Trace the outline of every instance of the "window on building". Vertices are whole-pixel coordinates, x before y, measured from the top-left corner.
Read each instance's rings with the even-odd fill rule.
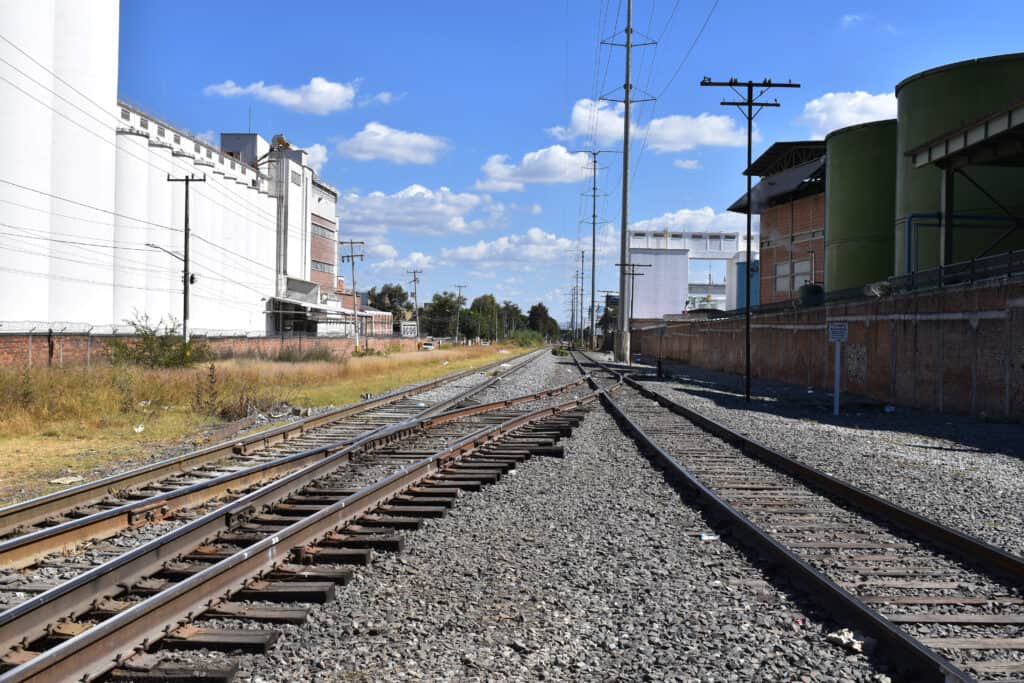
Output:
[[[206,156],[208,159],[212,159],[212,150],[210,149],[206,149]]]
[[[794,274],[793,277],[793,287],[796,289],[805,284],[811,283],[813,279],[811,271],[811,260],[805,260],[794,262],[793,267]]]
[[[241,173],[243,176],[246,175],[247,170],[243,165],[240,169]]]
[[[131,116],[129,110],[122,108],[121,111],[121,118],[125,121],[130,121]]]
[[[328,239],[335,239],[335,234],[334,232],[315,224],[312,227],[312,233],[321,237]]]
[[[301,174],[298,172],[293,170],[291,173],[291,182],[297,186],[301,186]]]
[[[181,139],[179,134],[175,134],[173,137],[173,140],[175,144],[179,144],[181,143]]]
[[[788,261],[781,263],[775,265],[775,291],[781,293],[787,293],[791,291],[791,277],[790,264]]]
[[[222,155],[218,155],[218,163],[221,165],[225,164],[224,163],[224,156]]]
[[[234,161],[230,161],[230,169],[235,169],[235,163]]]
[[[201,152],[201,145],[197,142],[195,143],[194,144],[194,152],[198,154],[199,153]]]
[[[149,123],[148,119],[144,118],[140,118],[140,126],[144,129],[148,129],[149,125]]]
[[[311,266],[312,270],[327,273],[334,274],[334,265],[332,264],[316,260],[311,260]]]
[[[166,136],[166,131],[164,127],[160,126],[158,126],[157,131],[158,136],[162,138]]]

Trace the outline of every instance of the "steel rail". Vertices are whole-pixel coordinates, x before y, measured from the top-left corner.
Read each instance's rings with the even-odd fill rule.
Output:
[[[265,483],[328,456],[336,450],[388,428],[384,426],[369,430],[353,438],[325,444],[201,482],[183,486],[173,491],[157,493],[150,497],[32,532],[0,543],[0,570],[25,567],[52,553],[71,550],[84,541],[108,538],[128,528],[162,520],[181,510],[195,507],[206,502]],[[556,395],[584,383],[585,377],[573,382],[529,395],[440,412],[440,408],[463,401],[487,387],[476,386],[443,403],[432,406],[397,424],[412,423],[433,415],[442,416],[453,412],[460,416],[469,416]]]
[[[12,534],[19,527],[24,527],[67,512],[78,507],[98,502],[114,492],[144,485],[171,474],[188,471],[219,460],[233,454],[248,454],[306,433],[313,429],[399,401],[403,398],[453,382],[476,373],[486,372],[505,363],[509,359],[502,359],[481,367],[460,371],[404,388],[397,389],[376,397],[244,437],[227,441],[80,485],[0,508],[0,535]],[[540,357],[541,351],[520,355],[526,359],[506,372],[514,372]],[[494,384],[496,378],[491,378],[479,388],[480,391]],[[451,405],[448,400],[436,407],[443,409]]]
[[[269,483],[254,491],[160,537],[113,559],[0,614],[0,653],[30,642],[45,633],[47,625],[60,616],[72,615],[86,610],[98,597],[121,586],[128,585],[157,570],[164,562],[210,539],[236,522],[258,512],[262,507],[279,502],[295,491],[324,476],[353,457],[434,427],[486,411],[486,406],[470,406],[381,428],[360,438],[356,442],[334,451],[301,469]],[[542,398],[553,390],[518,397],[520,403]],[[491,404],[497,410],[509,404],[509,399]]]
[[[142,648],[157,642],[180,623],[191,619],[243,587],[252,579],[281,562],[293,548],[311,544],[328,532],[374,509],[407,488],[430,477],[450,463],[521,428],[597,400],[598,392],[591,392],[586,396],[509,419],[497,425],[485,427],[351,495],[218,562],[164,591],[144,600],[46,651],[0,676],[0,682],[70,680],[91,681],[119,665]],[[77,590],[91,587],[90,583],[78,581]],[[163,538],[147,545],[161,549]],[[7,617],[5,626],[18,625],[18,621]],[[159,552],[163,559],[173,556],[170,552]],[[51,614],[62,614],[65,610],[46,610]],[[307,473],[303,478],[310,482],[313,478]],[[250,500],[249,507],[259,504]],[[188,534],[177,533],[179,539]]]
[[[926,680],[947,681],[974,681],[972,677],[901,629],[797,555],[703,484],[698,477],[665,451],[605,392],[602,399],[609,411],[641,445],[648,454],[665,472],[667,478],[695,492],[698,500],[705,504],[713,516],[723,519],[735,529],[738,537],[802,580],[837,613],[841,614],[858,628],[875,637],[894,662]],[[1020,581],[1024,578],[1024,559],[867,492],[808,465],[801,463],[645,387],[632,377],[624,377],[624,383],[642,395],[733,446],[750,457],[788,475],[831,500],[854,508],[910,531],[914,539],[922,539],[971,565],[980,565],[990,573]],[[588,358],[591,362],[608,369],[604,364]]]

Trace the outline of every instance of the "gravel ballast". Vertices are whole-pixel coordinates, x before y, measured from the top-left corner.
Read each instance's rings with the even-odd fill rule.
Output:
[[[674,380],[665,382],[645,382],[646,386],[780,452],[901,505],[1019,555],[1024,555],[1024,425],[986,422],[972,418],[877,404],[845,397],[840,417],[831,416],[831,394],[781,382],[755,380],[753,387],[754,400],[749,408],[742,399],[742,377],[686,366],[666,365]]]
[[[866,657],[827,642],[827,634],[842,625],[818,622],[766,581],[763,573],[730,545],[714,537],[697,511],[685,505],[600,407],[595,407],[570,439],[565,440],[566,459],[534,458],[481,493],[465,496],[447,516],[408,536],[405,552],[381,555],[339,593],[338,602],[316,607],[304,626],[272,626],[285,633],[269,655],[241,657],[240,681],[270,681],[658,680],[699,681],[798,680],[885,680]]]

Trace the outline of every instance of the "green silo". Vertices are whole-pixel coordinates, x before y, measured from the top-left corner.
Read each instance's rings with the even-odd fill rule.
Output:
[[[1024,90],[1024,52],[953,63],[913,75],[896,86],[898,105],[897,178],[894,251],[896,275],[904,274],[908,271],[907,226],[913,222],[916,245],[910,256],[911,268],[924,269],[938,266],[941,236],[936,215],[941,211],[941,170],[931,165],[915,169],[908,152],[945,134],[956,130],[1017,101]],[[955,225],[966,226],[954,230],[953,263],[979,257],[1009,226],[986,221],[985,217],[1006,217],[992,201],[959,174],[954,180]],[[1024,170],[1006,167],[967,166],[966,173],[1002,204],[1019,215],[1024,205]],[[1024,240],[1019,237],[1000,243],[999,251],[1024,247]]]
[[[825,246],[825,292],[859,288],[868,283],[883,280],[892,275],[894,234],[892,219],[895,201],[897,124],[895,118],[852,126],[834,131],[826,137]]]

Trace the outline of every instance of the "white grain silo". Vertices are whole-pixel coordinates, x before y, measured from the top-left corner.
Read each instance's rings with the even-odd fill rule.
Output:
[[[114,225],[112,213],[115,199],[116,116],[112,112],[117,95],[119,4],[117,0],[96,0],[88,2],[59,2],[54,15],[53,67],[55,89],[51,163],[52,233],[64,239],[106,245],[87,254],[69,245],[51,242],[49,313],[50,320],[109,323],[114,321],[112,285]],[[97,209],[85,209],[80,204],[89,204]]]
[[[148,137],[139,130],[126,127],[118,131],[116,137],[114,210],[119,215],[114,222],[114,239],[119,246],[144,243],[148,234],[146,221],[149,215],[147,186],[150,170],[149,162],[150,154],[147,144]],[[142,253],[124,249],[115,249],[112,266],[112,278],[113,282],[111,324],[123,324],[137,313],[146,313],[146,273],[134,267],[141,260]]]
[[[160,140],[150,142],[150,163],[147,181],[148,207],[148,218],[150,224],[138,234],[147,236],[144,242],[170,249],[175,231],[168,228],[173,226],[172,187],[167,178],[173,167],[171,143]],[[145,254],[148,267],[145,310],[151,321],[156,322],[172,313],[169,307],[168,290],[177,282],[181,267],[181,263],[161,250],[151,249]]]
[[[6,43],[0,43],[0,56],[14,66],[0,65],[0,72],[6,80],[0,80],[0,126],[4,139],[4,149],[0,157],[0,182],[0,204],[0,232],[5,233],[3,242],[19,249],[0,249],[0,293],[0,321],[48,320],[49,251],[51,200],[48,194],[51,188],[50,160],[52,149],[52,77],[54,33],[54,1],[26,2],[22,0],[0,0],[0,34],[30,54],[31,58]],[[34,238],[13,240],[14,234],[32,234]],[[38,60],[43,66],[33,64],[32,59]]]

